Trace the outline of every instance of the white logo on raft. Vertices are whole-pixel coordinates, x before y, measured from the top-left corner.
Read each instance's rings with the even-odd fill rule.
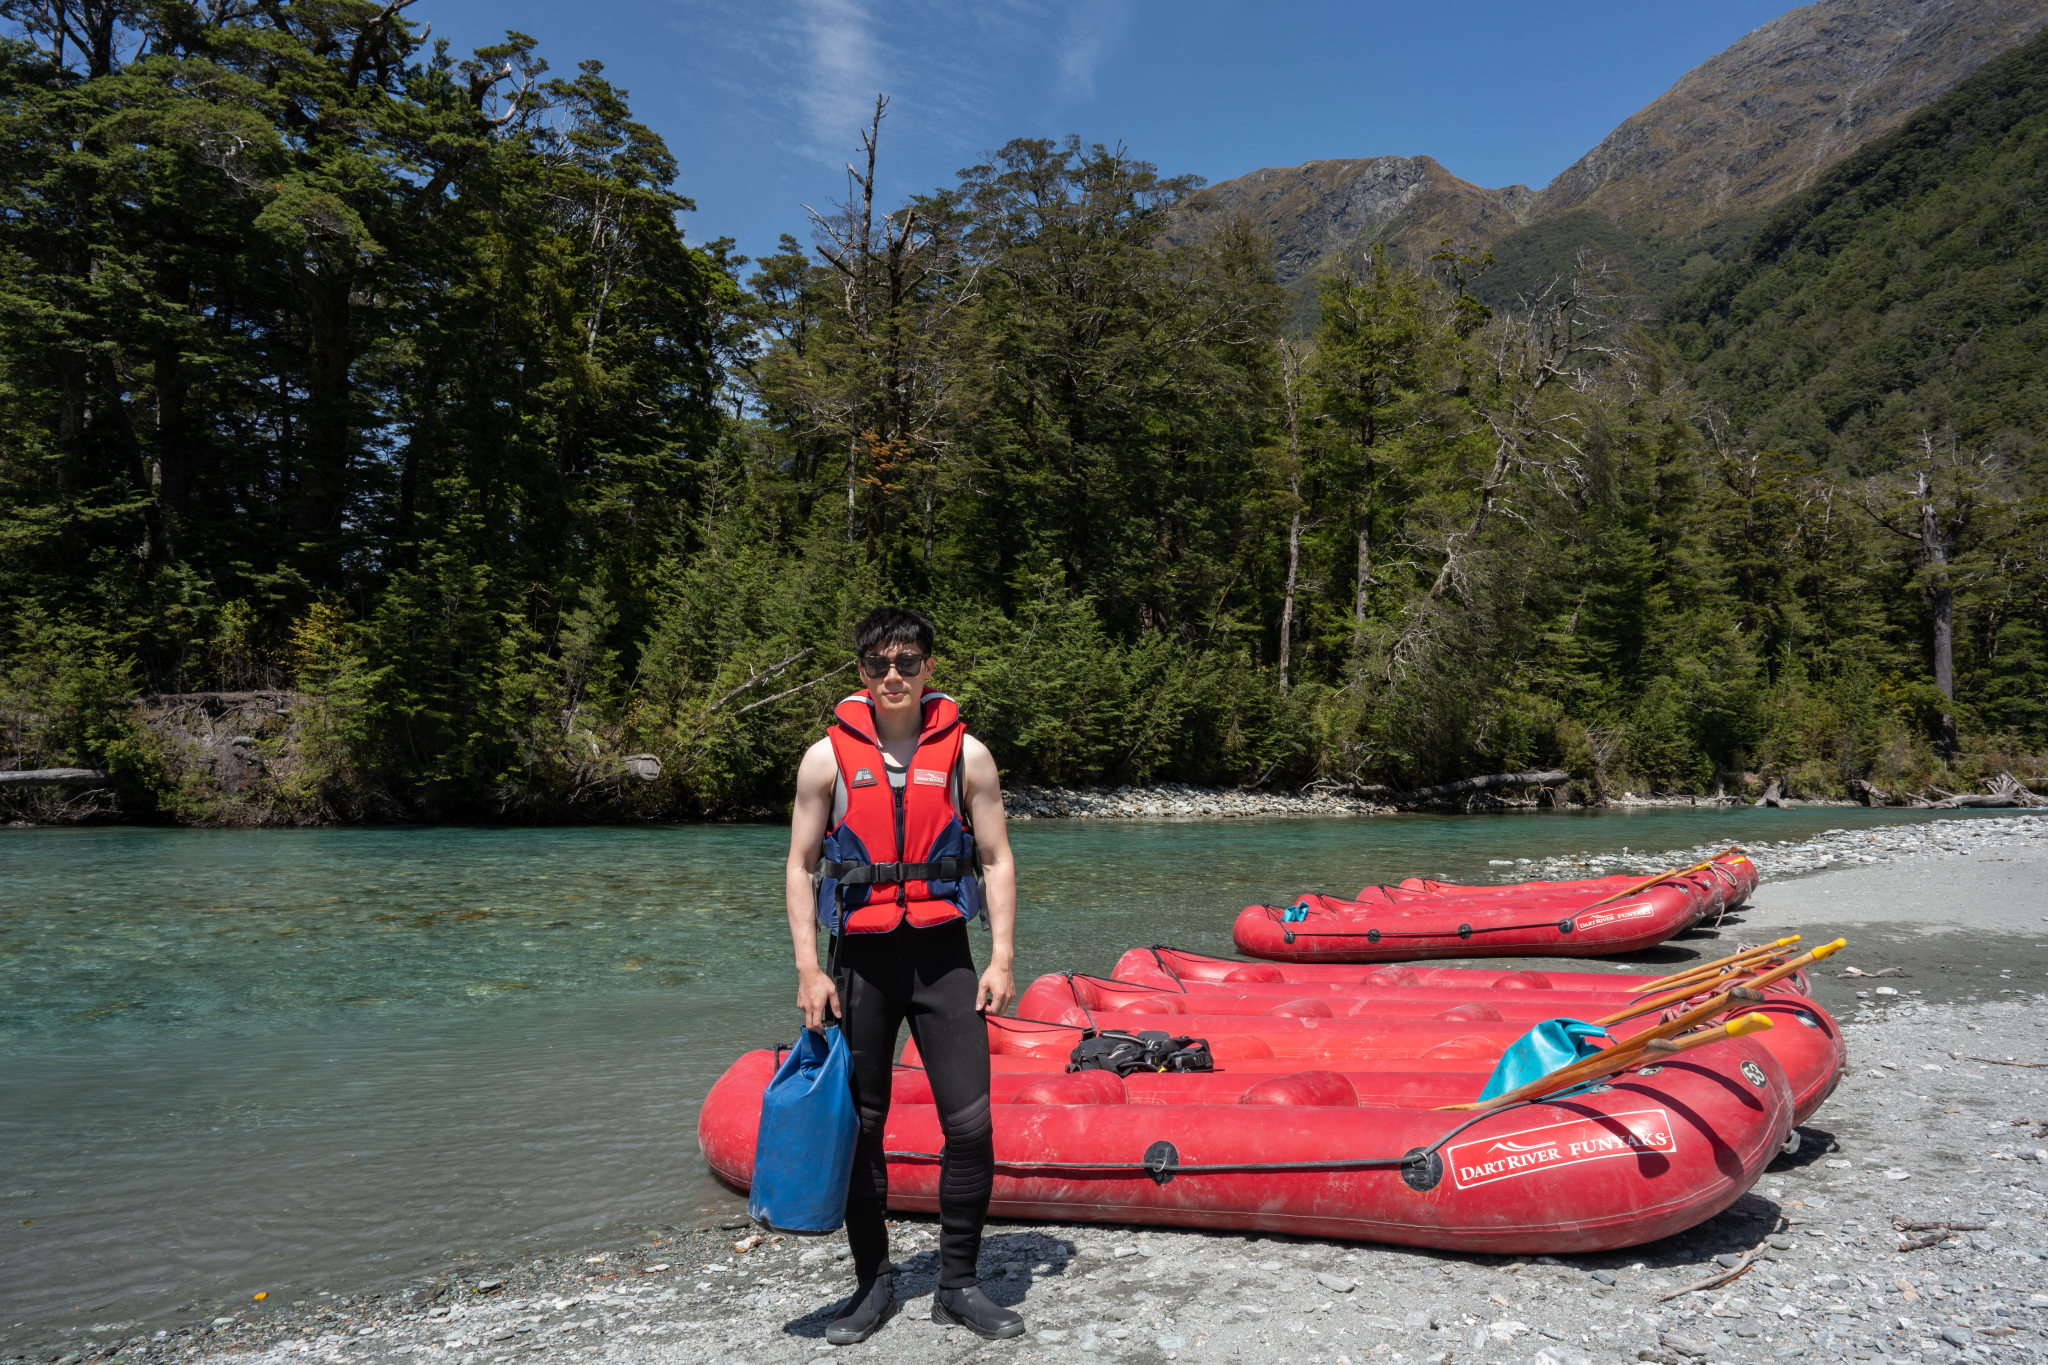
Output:
[[[1577,928],[1583,929],[1602,926],[1612,923],[1651,916],[1657,912],[1654,905],[1644,904],[1602,913],[1583,915],[1576,919]]]
[[[1669,1113],[1660,1108],[1585,1117],[1498,1137],[1488,1137],[1447,1147],[1444,1157],[1456,1188],[1467,1189],[1543,1170],[1621,1156],[1648,1154],[1670,1155],[1677,1149]]]

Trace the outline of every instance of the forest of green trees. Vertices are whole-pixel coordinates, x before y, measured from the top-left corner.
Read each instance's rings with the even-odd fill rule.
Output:
[[[855,168],[813,236],[749,261],[728,241],[692,244],[674,161],[593,61],[557,76],[523,35],[463,57],[372,0],[276,4],[0,0],[0,768],[104,767],[115,796],[8,795],[30,816],[81,810],[197,820],[662,818],[780,811],[797,758],[853,676],[850,623],[885,599],[922,606],[939,622],[938,676],[1013,779],[1051,784],[1394,785],[1558,765],[1586,800],[1627,789],[1705,792],[1773,778],[1806,795],[1956,788],[1998,769],[2034,770],[2048,738],[2048,503],[2042,317],[2048,47],[2011,53],[1768,217],[1747,248],[1694,267],[1661,309],[1597,244],[1508,299],[1484,286],[1491,258],[1456,241],[1424,260],[1365,251],[1322,275],[1314,330],[1293,335],[1266,241],[1242,222],[1169,250],[1161,233],[1198,184],[1104,145],[1019,139],[908,204],[874,197],[891,123],[846,130]],[[255,737],[265,775],[231,791],[158,723],[165,693],[288,691],[282,723]]]

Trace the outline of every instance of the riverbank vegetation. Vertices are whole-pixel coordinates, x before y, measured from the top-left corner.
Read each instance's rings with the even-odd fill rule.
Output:
[[[2048,748],[2048,515],[2040,450],[2039,239],[2036,148],[2045,133],[2039,43],[1994,64],[1765,221],[1747,258],[1705,274],[1662,317],[1598,249],[1497,307],[1477,297],[1489,259],[1454,242],[1426,261],[1368,248],[1325,274],[1314,333],[1292,336],[1265,240],[1241,222],[1168,250],[1160,235],[1196,182],[1104,145],[1020,139],[905,205],[871,195],[890,127],[879,105],[839,204],[762,260],[689,238],[673,160],[593,62],[558,76],[523,36],[461,58],[392,8],[337,0],[243,11],[146,4],[83,28],[71,6],[13,6],[0,76],[0,698],[8,767],[104,766],[126,811],[182,819],[649,818],[772,810],[850,672],[849,624],[881,599],[922,605],[941,625],[937,673],[1010,774],[1035,784],[1418,785],[1467,774],[1563,766],[1585,800],[1624,788],[1705,791],[1774,779],[1803,794],[1958,785]],[[164,694],[270,693],[250,734],[229,718],[196,741]]]

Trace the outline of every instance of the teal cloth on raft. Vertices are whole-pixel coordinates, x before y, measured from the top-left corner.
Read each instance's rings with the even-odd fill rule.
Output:
[[[1551,1019],[1539,1024],[1508,1047],[1478,1098],[1483,1101],[1520,1087],[1601,1050],[1591,1040],[1610,1037],[1601,1026],[1570,1019]]]
[[[1299,900],[1282,914],[1282,923],[1291,923],[1300,922],[1306,919],[1309,908],[1305,902]]]

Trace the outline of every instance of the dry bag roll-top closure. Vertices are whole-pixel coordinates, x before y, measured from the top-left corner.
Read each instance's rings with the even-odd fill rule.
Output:
[[[834,820],[826,835],[815,881],[818,919],[832,933],[882,933],[906,922],[921,929],[980,916],[983,911],[974,841],[963,810],[961,759],[965,733],[955,701],[940,693],[925,694],[919,740],[900,788],[891,783],[877,734],[871,700],[862,692],[840,702],[828,734],[837,766]]]

